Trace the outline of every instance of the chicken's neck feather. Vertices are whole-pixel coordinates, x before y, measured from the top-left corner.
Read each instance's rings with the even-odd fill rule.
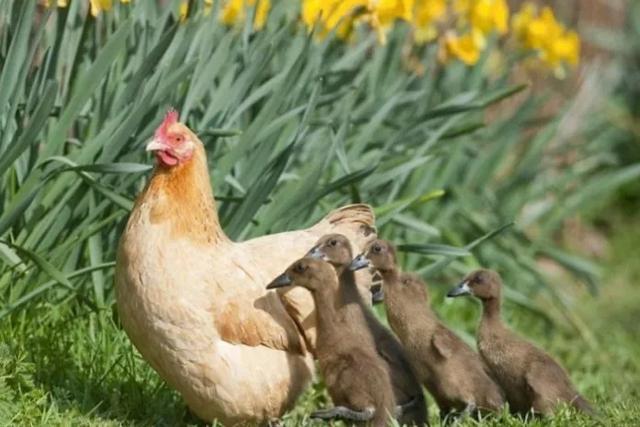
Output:
[[[207,243],[211,244],[229,240],[220,226],[217,210],[210,181],[204,147],[199,144],[192,158],[183,164],[171,167],[156,166],[152,177],[145,190],[136,202],[136,207],[142,203],[150,203],[150,223],[156,223],[170,222],[172,237],[185,237],[201,243]]]

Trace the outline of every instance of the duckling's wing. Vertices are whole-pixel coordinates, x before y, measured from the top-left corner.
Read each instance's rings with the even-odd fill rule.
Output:
[[[569,401],[571,396],[575,394],[574,388],[567,374],[563,368],[549,356],[543,353],[535,354],[537,360],[530,364],[529,368],[525,375],[525,379],[532,393],[532,401],[537,403],[533,409],[545,413],[551,412],[558,400],[565,401]]]
[[[450,331],[444,328],[438,328],[434,334],[432,338],[432,344],[439,354],[444,358],[448,358],[452,355],[454,350],[456,346],[455,338]]]

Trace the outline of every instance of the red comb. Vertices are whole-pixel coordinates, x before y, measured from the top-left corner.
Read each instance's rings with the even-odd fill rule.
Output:
[[[174,109],[170,108],[167,112],[163,121],[160,125],[155,132],[155,138],[160,139],[165,139],[168,134],[168,130],[171,125],[178,122],[178,118],[179,116],[178,112]]]

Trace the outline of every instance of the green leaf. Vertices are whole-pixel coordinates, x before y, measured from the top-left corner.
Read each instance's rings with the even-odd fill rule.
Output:
[[[489,240],[497,236],[515,224],[511,222],[499,227],[485,234],[474,240],[465,246],[464,250],[471,252],[475,248],[484,242]],[[458,256],[448,256],[432,264],[422,272],[426,277],[431,277],[437,274],[454,260]]]
[[[424,255],[441,255],[455,257],[462,257],[472,255],[469,251],[463,248],[459,248],[451,246],[439,244],[402,244],[397,246],[398,251],[416,253]]]
[[[65,168],[61,171],[89,172],[115,174],[125,174],[146,172],[152,169],[152,166],[144,164],[120,162],[121,163],[99,163],[87,165],[79,165]]]
[[[45,151],[45,155],[50,155],[56,152],[64,140],[66,133],[74,120],[107,74],[112,64],[118,55],[120,55],[125,47],[126,40],[131,29],[131,25],[129,21],[125,21],[120,24],[118,29],[110,37],[106,44],[100,51],[94,62],[91,65],[83,74],[81,79],[74,86],[73,95],[65,107],[61,116],[53,132],[53,135],[48,144]]]
[[[63,273],[46,260],[36,253],[7,241],[0,241],[0,243],[13,248],[17,253],[19,255],[30,260],[52,279],[59,284],[74,292],[76,289]]]

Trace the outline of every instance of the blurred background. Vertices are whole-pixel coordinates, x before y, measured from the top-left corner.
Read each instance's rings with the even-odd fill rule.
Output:
[[[180,425],[197,423],[180,400],[141,359],[120,327],[113,294],[113,268],[118,239],[134,200],[147,181],[153,162],[143,148],[171,105],[206,144],[212,180],[223,226],[232,239],[241,239],[310,225],[331,209],[349,202],[367,202],[376,208],[379,235],[400,244],[403,268],[419,272],[428,282],[435,310],[459,334],[472,343],[479,309],[472,301],[450,303],[443,294],[469,270],[481,266],[499,270],[506,282],[504,318],[517,330],[561,359],[579,388],[599,408],[609,425],[636,425],[640,415],[640,333],[640,265],[636,260],[640,229],[640,2],[617,0],[534,1],[478,0],[232,0],[222,1],[0,0],[0,425]],[[297,426],[310,411],[328,399],[320,383],[315,385],[285,421]],[[596,425],[564,411],[539,425]],[[493,424],[521,425],[505,415]]]

